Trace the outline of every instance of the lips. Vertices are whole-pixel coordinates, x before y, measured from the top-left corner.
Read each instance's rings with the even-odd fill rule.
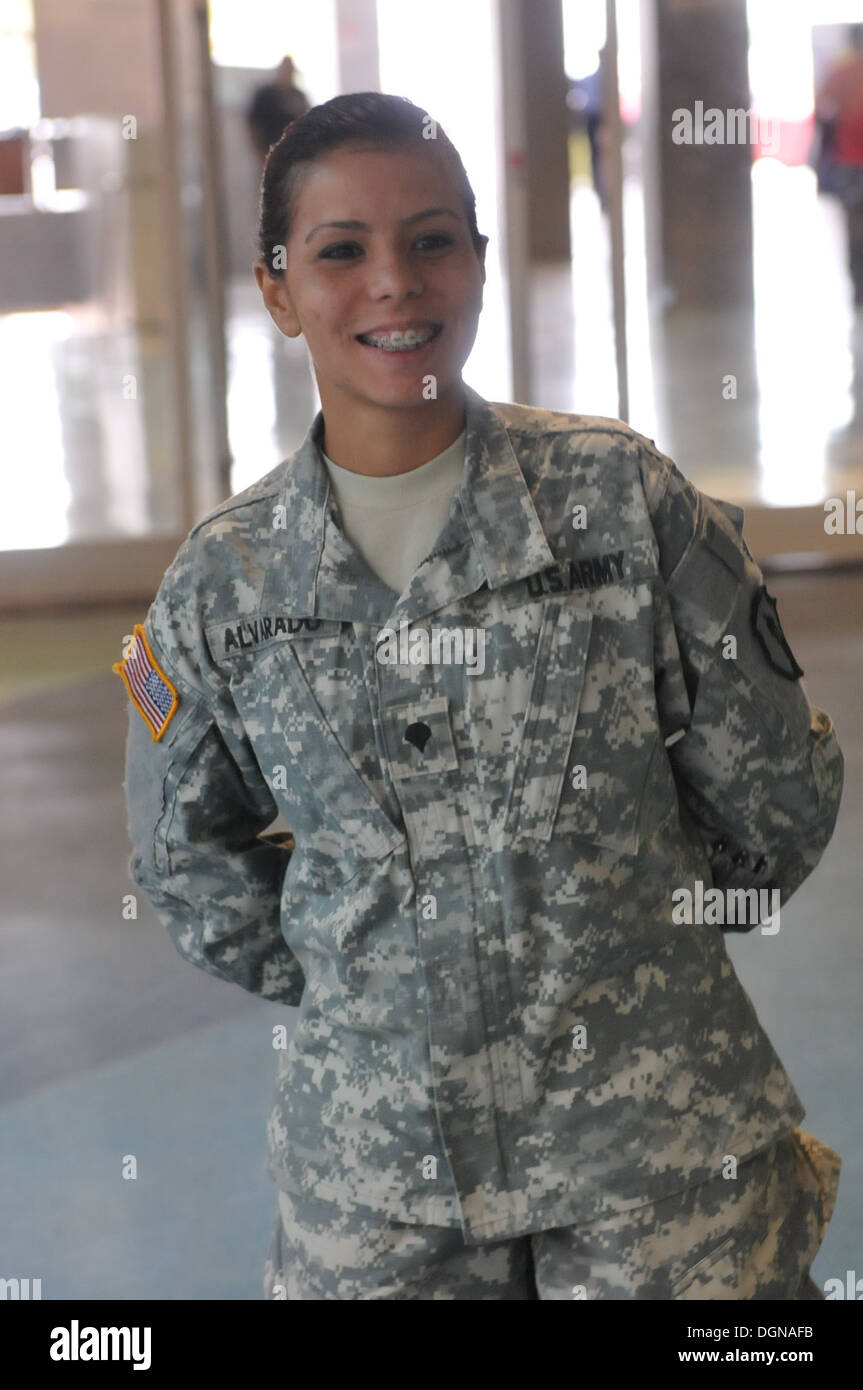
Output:
[[[390,354],[410,354],[419,352],[437,339],[442,331],[444,325],[415,321],[411,323],[386,328],[380,327],[363,334],[356,335],[356,339],[361,345]]]
[[[437,321],[418,319],[386,322],[372,327],[357,336],[383,336],[395,331],[403,332],[407,330],[423,331],[428,329],[442,327]]]

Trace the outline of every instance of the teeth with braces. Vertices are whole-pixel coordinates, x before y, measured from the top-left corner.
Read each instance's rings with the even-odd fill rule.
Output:
[[[417,330],[409,329],[404,331],[394,330],[389,334],[377,336],[371,335],[362,335],[362,341],[387,351],[406,351],[425,344],[435,335],[436,329],[430,328],[425,330]]]

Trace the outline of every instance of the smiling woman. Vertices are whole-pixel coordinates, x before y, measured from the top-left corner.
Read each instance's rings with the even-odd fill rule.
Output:
[[[270,150],[263,180],[257,284],[279,330],[308,344],[322,405],[297,453],[198,523],[165,578],[145,624],[148,682],[177,702],[151,722],[134,705],[126,763],[134,874],[188,961],[299,1012],[292,1044],[283,1054],[269,1128],[269,1170],[281,1193],[266,1281],[268,1297],[435,1299],[653,1298],[799,1298],[836,1197],[838,1156],[796,1128],[805,1111],[730,963],[719,924],[679,921],[674,902],[697,884],[791,895],[816,865],[832,833],[842,785],[842,758],[829,717],[810,706],[776,615],[742,535],[742,513],[698,492],[652,442],[619,421],[487,401],[461,379],[482,307],[486,247],[461,159],[428,113],[397,96],[358,92],[311,109]],[[290,844],[265,832],[279,814],[292,831]]]
[[[289,338],[304,334],[312,358],[325,420],[325,452],[334,462],[353,471],[379,476],[403,472],[432,460],[458,436],[465,422],[460,373],[473,345],[482,304],[487,237],[478,234],[474,195],[460,158],[442,130],[426,114],[406,100],[361,93],[329,102],[289,129],[270,154],[263,179],[258,261],[254,273],[273,321]]]

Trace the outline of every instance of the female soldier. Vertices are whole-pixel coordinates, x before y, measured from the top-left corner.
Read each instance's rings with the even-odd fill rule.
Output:
[[[127,776],[134,873],[184,957],[243,988],[300,1010],[281,1068],[269,1128],[269,1171],[279,1186],[280,1215],[268,1264],[267,1295],[295,1299],[733,1299],[819,1297],[807,1273],[836,1199],[838,1156],[795,1127],[805,1111],[732,968],[722,929],[762,927],[816,865],[833,831],[843,766],[830,718],[810,706],[763,580],[742,538],[742,512],[700,494],[649,441],[618,421],[487,402],[461,380],[480,314],[487,238],[478,233],[474,197],[456,150],[426,114],[400,97],[366,93],[338,97],[297,120],[270,153],[263,180],[257,284],[279,330],[307,340],[323,405],[298,453],[194,527],[167,574],[123,671],[133,699]],[[293,838],[262,834],[281,812]]]

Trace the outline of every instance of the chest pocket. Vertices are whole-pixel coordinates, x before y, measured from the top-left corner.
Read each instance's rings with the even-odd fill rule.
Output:
[[[284,765],[284,813],[294,833],[304,871],[325,882],[349,880],[371,861],[380,860],[404,843],[404,833],[389,819],[336,736],[313,694],[291,642],[264,653],[231,679],[232,695],[278,802],[279,792],[276,777],[280,765]]]
[[[591,613],[577,608],[568,595],[545,600],[524,723],[507,802],[504,809],[500,834],[503,845],[524,836],[544,840],[551,838],[566,771],[586,668],[592,619]]]
[[[503,844],[524,837],[545,841],[573,837],[619,853],[637,854],[642,801],[652,760],[659,748],[651,659],[637,649],[643,633],[636,622],[576,605],[568,594],[546,600],[523,733],[502,830]]]
[[[427,778],[458,771],[458,761],[451,730],[446,697],[430,697],[404,702],[386,709],[384,713],[384,727],[391,774],[400,784],[414,778]]]

